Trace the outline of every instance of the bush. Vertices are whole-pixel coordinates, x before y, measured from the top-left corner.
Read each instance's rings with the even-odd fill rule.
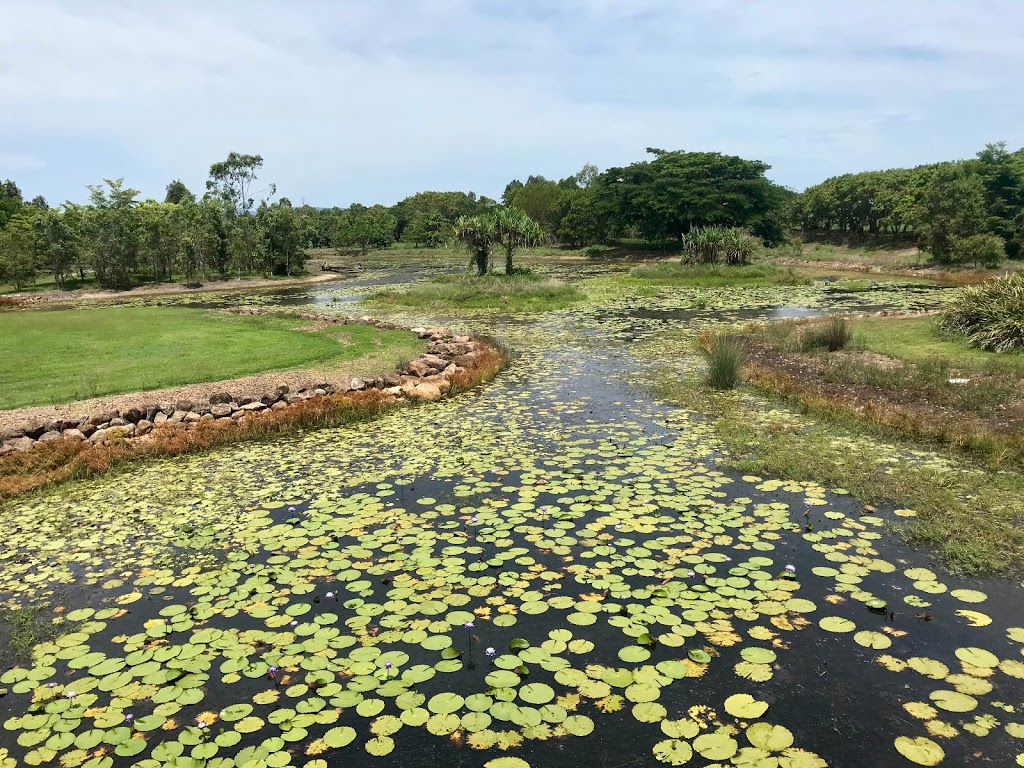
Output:
[[[952,242],[951,260],[957,264],[973,263],[980,268],[996,268],[1006,259],[1005,242],[1001,237],[989,234],[978,234],[965,238],[957,238]]]
[[[734,389],[742,380],[742,370],[746,361],[746,354],[743,344],[738,338],[725,334],[703,334],[698,342],[698,349],[708,364],[704,382],[708,387],[720,390]]]
[[[998,352],[1024,349],[1024,272],[1018,272],[1010,276],[989,281],[979,285],[962,288],[952,303],[942,310],[938,325],[943,331],[965,335],[970,344],[981,349]]]
[[[682,238],[683,263],[700,264],[713,264],[722,262],[732,265],[744,265],[749,263],[751,257],[761,245],[761,241],[739,228],[701,227],[692,230]]]
[[[832,316],[823,324],[817,324],[807,327],[801,335],[800,339],[802,350],[807,351],[818,349],[824,349],[832,352],[839,351],[847,347],[852,338],[852,333],[845,318]]]

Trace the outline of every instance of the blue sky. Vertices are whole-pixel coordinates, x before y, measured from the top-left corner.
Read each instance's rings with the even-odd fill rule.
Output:
[[[907,165],[970,156],[989,141],[1004,140],[1014,149],[1024,145],[1024,100],[1020,99],[1019,73],[1024,72],[1024,3],[1019,0],[557,0],[425,0],[263,1],[146,3],[8,0],[0,29],[0,178],[13,177],[29,197],[42,193],[51,203],[86,199],[85,185],[120,176],[146,196],[161,198],[168,180],[179,177],[195,191],[202,190],[209,166],[232,150],[264,155],[263,179],[276,182],[279,193],[314,205],[393,202],[422,189],[461,189],[498,197],[508,180],[534,173],[561,179],[589,162],[603,168],[643,159],[645,147],[720,151],[769,162],[774,180],[797,189],[839,173]]]

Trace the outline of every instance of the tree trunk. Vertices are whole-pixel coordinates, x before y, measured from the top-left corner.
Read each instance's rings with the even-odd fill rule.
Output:
[[[477,272],[479,276],[486,275],[488,270],[488,252],[480,250],[476,252],[475,256],[476,260]]]
[[[506,252],[506,259],[505,270],[506,274],[511,275],[513,272],[513,247],[507,245],[505,246]]]

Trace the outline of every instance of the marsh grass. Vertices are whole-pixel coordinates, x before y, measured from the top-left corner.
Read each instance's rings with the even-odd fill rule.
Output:
[[[1024,571],[1024,530],[1019,499],[1024,498],[1024,474],[1013,470],[980,471],[974,466],[954,464],[952,468],[934,467],[910,459],[894,460],[893,451],[862,436],[862,425],[839,414],[824,414],[819,423],[804,427],[782,420],[753,417],[751,403],[734,395],[691,388],[666,373],[656,382],[655,392],[666,400],[703,414],[713,422],[727,465],[742,473],[817,482],[827,487],[842,488],[863,504],[879,505],[890,503],[913,509],[918,515],[894,526],[907,539],[934,547],[952,570],[969,574],[992,574]],[[893,444],[897,451],[912,451],[915,446],[897,441]]]
[[[414,284],[405,288],[380,291],[372,295],[367,302],[373,305],[387,307],[402,307],[444,310],[456,308],[479,309],[496,309],[510,312],[527,311],[544,311],[564,308],[584,299],[586,295],[575,286],[531,272],[515,272],[510,275],[495,273],[482,276],[468,275],[449,275]]]
[[[663,262],[643,265],[633,268],[629,276],[635,280],[683,286],[704,287],[716,287],[731,286],[754,287],[805,285],[812,283],[811,279],[800,274],[791,267],[779,267],[768,264],[736,265],[708,264],[691,264],[676,262]]]
[[[746,354],[742,340],[724,333],[715,334],[705,333],[698,338],[697,349],[707,364],[704,379],[705,385],[715,390],[727,390],[735,388],[742,380],[743,369],[746,362]]]
[[[322,397],[295,404],[285,409],[253,414],[229,425],[219,421],[199,422],[188,429],[176,429],[168,425],[158,425],[149,436],[136,440],[119,440],[109,444],[95,445],[87,441],[64,440],[37,445],[29,451],[13,453],[0,457],[0,500],[43,488],[64,481],[94,477],[137,461],[206,451],[220,446],[247,441],[258,441],[309,430],[337,427],[370,420],[395,407],[409,407],[416,404],[409,401],[398,401],[379,390],[366,390]],[[490,381],[508,363],[509,353],[503,343],[487,339],[487,345],[471,366],[450,379],[449,395],[469,390]]]
[[[809,324],[803,327],[800,336],[800,344],[803,351],[810,351],[822,349],[831,352],[835,352],[845,349],[851,341],[853,334],[846,319],[839,316],[833,316],[821,323]]]
[[[25,663],[31,660],[34,647],[40,643],[54,640],[62,633],[52,620],[50,607],[45,605],[32,605],[13,608],[0,608],[0,668],[5,668],[17,663]]]

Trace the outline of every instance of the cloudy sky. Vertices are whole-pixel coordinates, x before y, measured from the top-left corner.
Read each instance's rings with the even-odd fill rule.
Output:
[[[643,159],[645,147],[719,151],[768,161],[774,180],[798,189],[838,173],[970,156],[989,141],[1006,140],[1013,149],[1024,144],[1024,99],[1020,98],[1020,74],[1024,72],[1024,3],[1020,0],[465,0],[353,0],[117,2],[106,0],[0,0],[0,178],[14,177],[28,197],[41,193],[51,202],[85,199],[85,185],[119,175],[145,195],[161,198],[167,182],[177,177],[201,191],[210,164],[235,150],[265,157],[263,178],[276,182],[280,194],[316,205],[393,202],[421,189],[461,189],[498,197],[509,179],[536,173],[560,179],[590,161],[602,168]]]

